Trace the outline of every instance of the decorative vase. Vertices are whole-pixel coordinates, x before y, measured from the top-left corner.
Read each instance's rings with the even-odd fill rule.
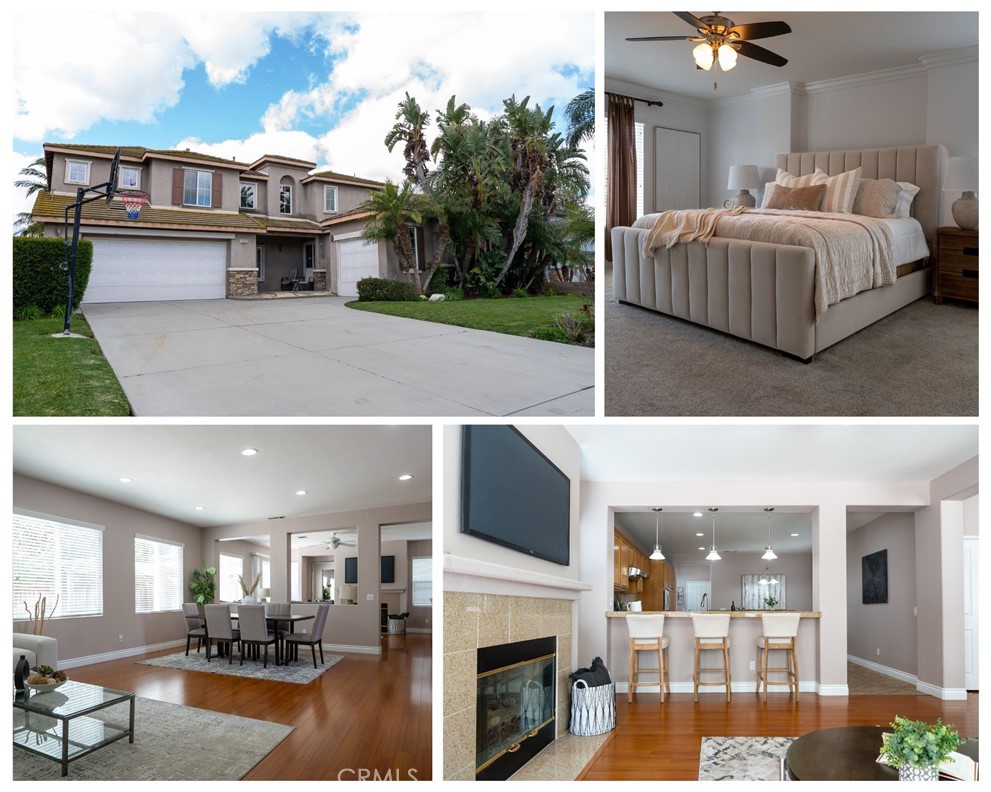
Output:
[[[920,767],[904,763],[899,768],[899,781],[937,781],[939,777],[939,771],[937,766]]]
[[[977,230],[979,219],[979,203],[973,191],[964,191],[961,197],[953,202],[951,206],[951,212],[955,222],[959,228],[967,230]]]
[[[30,666],[25,655],[21,655],[19,661],[16,663],[14,673],[14,681],[15,689],[19,691],[25,690],[25,683],[30,675]]]

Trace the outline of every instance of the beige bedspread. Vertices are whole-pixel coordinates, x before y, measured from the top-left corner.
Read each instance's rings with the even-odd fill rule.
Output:
[[[815,260],[815,310],[817,319],[831,305],[865,290],[895,283],[896,275],[892,252],[892,238],[888,227],[872,218],[858,215],[786,210],[758,210],[736,207],[730,210],[712,209],[670,211],[642,217],[633,226],[648,229],[641,239],[641,256],[652,259],[655,250],[661,247],[670,248],[679,242],[700,241],[707,243],[714,236],[752,241],[794,245],[812,248]]]

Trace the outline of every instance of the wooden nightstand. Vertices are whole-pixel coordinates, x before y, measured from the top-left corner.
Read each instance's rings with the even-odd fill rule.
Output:
[[[979,238],[977,230],[970,231],[954,227],[939,227],[934,233],[932,262],[933,272],[932,289],[934,302],[939,305],[944,297],[978,303],[979,285]]]

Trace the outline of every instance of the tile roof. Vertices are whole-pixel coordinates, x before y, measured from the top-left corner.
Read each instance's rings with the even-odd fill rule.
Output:
[[[121,146],[121,157],[125,158],[142,160],[149,156],[156,156],[187,159],[220,163],[240,168],[247,168],[249,165],[227,158],[218,157],[187,150],[158,150],[137,146]],[[44,143],[46,151],[50,148],[111,156],[115,153],[117,146],[62,143]]]
[[[320,226],[325,227],[369,216],[374,213],[369,210],[360,207],[359,207],[331,216],[320,221]]]
[[[320,231],[320,224],[314,221],[299,218],[279,217],[274,217],[262,215],[252,216],[256,222],[271,232],[280,231],[303,232],[315,233]]]
[[[82,210],[82,219],[89,223],[125,227],[132,225],[143,228],[200,227],[206,230],[224,230],[245,231],[258,233],[263,231],[264,226],[254,217],[244,214],[183,210],[146,205],[141,210],[139,219],[135,221],[127,220],[121,204],[117,201],[109,206],[102,199],[83,205]],[[38,192],[32,212],[32,217],[39,219],[63,220],[65,209],[74,203],[74,196],[56,195],[46,192]]]
[[[365,186],[385,187],[384,182],[367,179],[351,175],[343,174],[328,170],[323,170],[311,174],[303,180],[304,182],[312,180],[323,180],[349,183]]]

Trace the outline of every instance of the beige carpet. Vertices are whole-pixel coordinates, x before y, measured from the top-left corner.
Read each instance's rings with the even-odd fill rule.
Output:
[[[612,292],[612,268],[607,266],[605,282],[605,415],[612,416],[972,416],[978,415],[978,309],[948,302],[937,306],[928,298],[922,299],[816,355],[812,363],[806,365],[770,349],[635,306],[619,304]]]

